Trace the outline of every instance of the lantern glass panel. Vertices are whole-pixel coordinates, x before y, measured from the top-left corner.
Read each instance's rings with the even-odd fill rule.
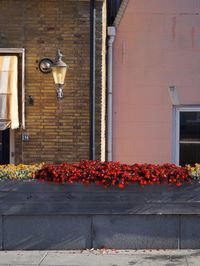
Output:
[[[67,68],[68,67],[52,67],[52,71],[55,84],[59,84],[63,85],[64,84]]]

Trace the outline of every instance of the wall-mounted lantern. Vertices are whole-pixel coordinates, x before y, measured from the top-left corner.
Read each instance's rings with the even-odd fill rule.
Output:
[[[56,57],[54,61],[49,58],[44,58],[39,61],[39,69],[41,72],[46,74],[52,72],[54,80],[56,87],[57,96],[58,100],[61,100],[63,97],[63,89],[65,80],[66,72],[68,68],[67,64],[62,61],[62,56],[63,56],[60,50],[58,48],[56,55]]]

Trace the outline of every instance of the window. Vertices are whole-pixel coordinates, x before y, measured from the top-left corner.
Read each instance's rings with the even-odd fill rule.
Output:
[[[182,107],[176,109],[176,162],[178,165],[182,165],[189,164],[193,165],[197,162],[200,162],[200,107]]]

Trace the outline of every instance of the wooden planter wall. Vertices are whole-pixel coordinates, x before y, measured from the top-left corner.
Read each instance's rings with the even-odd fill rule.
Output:
[[[137,185],[132,185],[124,189],[114,188],[105,189],[94,185],[85,188],[82,184],[68,184],[60,185],[44,183],[39,183],[35,181],[0,181],[0,248],[4,250],[10,250],[21,249],[25,250],[40,249],[74,249],[97,248],[138,249],[151,249],[155,248],[170,249],[182,248],[180,249],[200,248],[200,232],[199,228],[200,220],[200,184],[186,185],[180,187],[165,185],[157,185],[147,186],[143,188]]]

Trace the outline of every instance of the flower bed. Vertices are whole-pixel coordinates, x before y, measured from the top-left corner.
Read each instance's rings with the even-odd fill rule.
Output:
[[[86,185],[92,184],[92,183],[106,187],[115,186],[122,188],[129,184],[137,183],[143,186],[151,184],[174,184],[180,187],[185,181],[190,183],[194,180],[200,180],[200,164],[195,164],[194,168],[189,165],[182,167],[171,164],[154,165],[152,164],[136,164],[130,165],[117,162],[111,162],[89,161],[85,160],[78,163],[70,164],[65,163],[61,164],[43,164],[45,163],[27,165],[21,164],[16,166],[12,164],[8,165],[0,165],[0,179],[30,179],[34,178],[43,181],[59,183],[74,183],[81,182]]]
[[[113,186],[117,186],[123,189],[127,184],[137,183],[143,186],[151,184],[164,184],[162,183],[174,184],[180,186],[185,182],[191,182],[191,178],[188,171],[187,167],[180,167],[173,164],[154,165],[150,164],[132,164],[134,165],[121,164],[117,162],[84,161],[79,162],[81,163],[71,164],[64,163],[58,165],[50,164],[43,167],[34,174],[34,178],[38,179],[42,181],[46,181],[58,183],[72,183],[81,182],[86,185],[94,183],[106,187]]]
[[[0,194],[1,199],[0,210],[0,249],[37,249],[74,249],[97,248],[104,246],[111,248],[133,249],[172,248],[200,248],[200,236],[199,230],[200,216],[200,183],[195,181],[190,185],[192,179],[198,177],[198,164],[194,167],[180,167],[170,164],[159,165],[141,164],[129,165],[111,162],[83,161],[76,164],[72,164],[46,165],[26,166],[25,165],[0,167],[1,171]],[[24,180],[7,180],[7,178],[22,179]],[[31,181],[24,178],[35,177]],[[124,187],[130,184],[125,190],[119,189]],[[80,183],[87,184],[92,186],[84,186]],[[8,173],[8,169],[12,169],[11,174]],[[103,187],[111,187],[105,191]],[[99,183],[101,186],[94,185]],[[147,184],[156,184],[150,186]],[[2,172],[6,171],[7,175]]]
[[[194,180],[200,181],[200,163],[196,163],[195,166],[191,167],[193,166],[187,165],[186,167],[188,171],[190,177]]]
[[[35,172],[41,168],[45,164],[41,163],[39,164],[26,165],[22,164],[16,165],[12,164],[6,165],[0,165],[0,179],[28,179],[32,178]]]

